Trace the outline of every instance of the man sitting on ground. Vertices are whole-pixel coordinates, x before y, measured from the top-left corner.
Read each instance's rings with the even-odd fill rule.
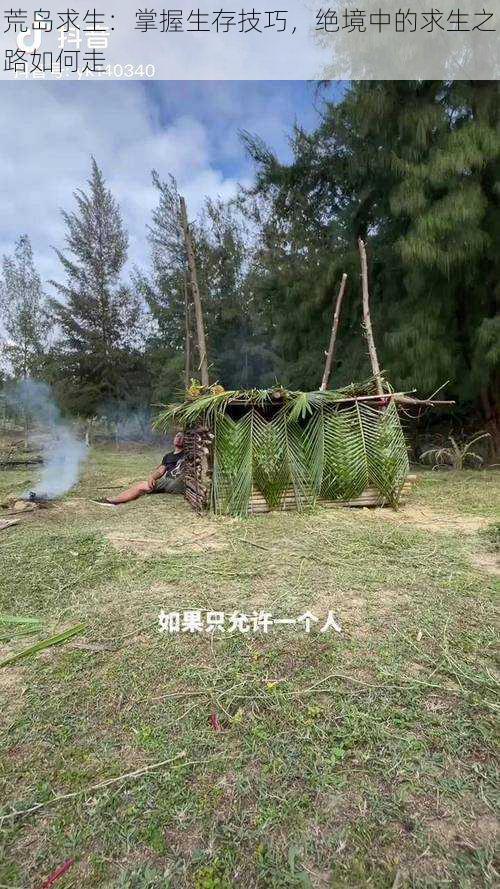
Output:
[[[137,499],[145,494],[170,493],[184,493],[183,463],[184,459],[183,449],[184,443],[183,433],[177,433],[173,439],[174,450],[164,456],[160,465],[153,470],[147,481],[142,481],[115,497],[105,498],[102,502],[114,505],[124,504]]]

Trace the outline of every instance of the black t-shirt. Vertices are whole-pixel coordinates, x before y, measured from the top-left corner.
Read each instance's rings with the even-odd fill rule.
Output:
[[[169,452],[163,458],[161,462],[166,468],[166,473],[169,474],[174,470],[178,463],[182,458],[182,452],[179,453]]]

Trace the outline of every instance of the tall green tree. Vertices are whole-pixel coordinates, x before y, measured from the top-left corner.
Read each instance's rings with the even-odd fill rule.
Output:
[[[43,290],[40,276],[35,267],[31,244],[27,235],[21,235],[17,241],[13,255],[4,255],[2,261],[2,271],[0,279],[0,305],[6,338],[1,349],[15,378],[39,377],[43,371],[44,351],[46,346],[49,327],[47,312],[47,301]]]
[[[152,176],[158,200],[147,228],[148,240],[151,251],[151,265],[147,271],[136,270],[134,276],[135,287],[148,308],[152,322],[146,344],[147,359],[152,378],[152,402],[166,402],[181,397],[184,386],[183,378],[185,329],[185,272],[186,260],[179,218],[179,196],[175,179],[171,176],[163,181],[154,170]]]
[[[256,261],[253,241],[248,221],[243,215],[236,201],[207,200],[197,228],[197,252],[200,263],[200,285],[205,297],[207,329],[211,350],[212,375],[229,388],[248,387],[272,382],[274,363],[271,346],[261,328],[261,311],[254,292],[252,270]]]
[[[359,335],[360,299],[357,237],[369,238],[374,325],[382,363],[395,385],[429,393],[448,379],[462,411],[479,410],[499,446],[499,342],[498,309],[500,258],[498,250],[500,181],[499,85],[495,82],[433,82],[354,83],[339,104],[325,103],[321,125],[310,135],[296,128],[292,136],[293,162],[284,166],[258,138],[245,137],[257,167],[256,195],[267,201],[267,218],[262,230],[263,267],[260,282],[264,303],[274,305],[275,340],[294,385],[312,385],[311,375],[319,376],[335,284],[344,269],[349,274],[350,292],[344,306],[334,384],[361,374],[366,367],[365,345]]]
[[[256,335],[260,323],[252,286],[252,248],[246,221],[235,202],[207,200],[198,218],[190,221],[207,335],[211,380],[218,380],[227,387],[248,386],[260,383],[267,375],[271,383],[273,362],[265,338]],[[148,352],[157,369],[156,397],[164,401],[173,396],[178,396],[183,387],[185,332],[186,255],[179,219],[179,196],[175,179],[163,180],[153,172],[153,181],[158,191],[158,201],[148,231],[152,257],[151,272],[137,275],[136,284],[148,305],[156,326],[156,331],[149,341]],[[195,351],[192,370],[194,377],[198,376],[197,355]]]
[[[127,257],[128,240],[117,203],[107,186],[96,161],[92,159],[88,191],[75,191],[76,210],[63,213],[66,229],[66,251],[56,250],[66,277],[66,283],[51,282],[61,298],[51,300],[53,315],[60,332],[58,347],[53,357],[56,368],[63,366],[65,374],[65,393],[73,408],[89,414],[110,401],[130,397],[131,381],[137,386],[137,375],[142,376],[140,345],[141,329],[141,303],[134,291],[121,282],[120,276]]]

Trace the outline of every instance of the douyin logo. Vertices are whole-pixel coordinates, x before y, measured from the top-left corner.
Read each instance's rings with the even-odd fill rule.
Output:
[[[29,53],[37,50],[40,48],[42,41],[42,34],[41,30],[34,31],[34,29],[28,28],[26,31],[17,33],[17,45],[19,50]]]

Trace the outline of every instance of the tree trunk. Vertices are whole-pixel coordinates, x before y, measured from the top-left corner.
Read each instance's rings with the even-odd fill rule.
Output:
[[[358,243],[360,255],[363,301],[363,317],[364,329],[368,347],[369,355],[373,373],[376,383],[377,394],[383,395],[383,390],[381,374],[372,330],[369,303],[368,271],[365,245],[362,239],[358,237]]]
[[[189,271],[192,297],[195,311],[197,338],[197,342],[200,359],[201,382],[203,386],[209,387],[208,362],[201,299],[198,284],[194,251],[188,221],[186,203],[184,198],[180,196],[180,220],[184,235]]]
[[[190,314],[190,306],[188,290],[188,285],[187,272],[184,281],[185,316],[185,388],[188,389],[190,384],[191,364],[191,337]]]
[[[325,391],[328,386],[332,370],[335,347],[340,315],[341,307],[344,295],[347,279],[347,274],[343,273],[339,291],[337,297],[335,306],[333,323],[328,351],[326,355],[325,367],[321,385],[319,391]]]
[[[29,452],[29,439],[30,419],[28,411],[25,405],[23,410],[24,432],[24,448],[25,452]],[[26,382],[28,379],[27,356],[26,342],[24,345],[24,363],[22,375],[24,381]]]
[[[500,412],[497,399],[494,392],[490,393],[486,388],[480,392],[483,415],[485,420],[485,429],[490,435],[490,447],[491,461],[496,463],[500,457]]]

